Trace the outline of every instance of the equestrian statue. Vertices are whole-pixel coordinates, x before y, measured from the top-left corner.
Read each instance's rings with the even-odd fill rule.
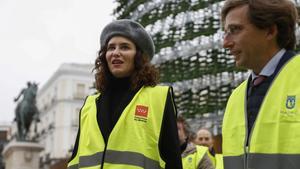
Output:
[[[25,141],[28,140],[28,135],[27,137],[30,127],[30,126],[33,121],[38,122],[39,122],[39,112],[36,105],[36,97],[38,88],[38,84],[29,82],[27,82],[27,88],[22,89],[20,93],[14,100],[16,103],[23,94],[22,100],[18,102],[17,106],[15,110],[15,119],[17,123],[17,129],[18,131],[17,136],[17,140],[21,141]]]

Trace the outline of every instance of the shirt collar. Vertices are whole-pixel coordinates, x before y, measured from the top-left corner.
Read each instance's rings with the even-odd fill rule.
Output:
[[[267,63],[259,74],[260,75],[267,76],[267,77],[272,75],[274,72],[280,60],[286,51],[285,49],[282,49],[273,56],[271,60]],[[256,75],[252,70],[251,72],[252,80],[258,76],[259,75]]]

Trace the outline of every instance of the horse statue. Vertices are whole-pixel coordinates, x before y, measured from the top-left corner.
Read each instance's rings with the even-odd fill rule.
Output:
[[[13,100],[16,102],[18,101],[21,95],[23,95],[22,101],[18,102],[17,106],[15,110],[15,119],[17,123],[17,127],[18,131],[17,136],[17,140],[22,141],[23,141],[27,140],[27,136],[31,124],[33,120],[34,121],[38,122],[39,120],[39,112],[36,106],[36,97],[38,88],[38,84],[29,82],[27,82],[27,88],[22,89],[19,95]]]

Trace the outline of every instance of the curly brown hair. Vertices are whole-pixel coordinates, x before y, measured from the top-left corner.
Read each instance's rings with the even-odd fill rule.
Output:
[[[136,53],[134,60],[134,64],[135,66],[133,74],[130,76],[131,90],[133,90],[137,89],[142,86],[154,86],[158,84],[159,78],[159,74],[157,69],[150,62],[150,60],[148,56],[142,52],[142,50],[138,48],[139,47],[135,44],[137,52]],[[94,66],[95,78],[96,81],[95,86],[96,88],[100,93],[105,91],[109,85],[111,77],[113,76],[109,70],[106,58],[107,47],[106,45],[98,52],[98,56],[95,61],[95,68]]]

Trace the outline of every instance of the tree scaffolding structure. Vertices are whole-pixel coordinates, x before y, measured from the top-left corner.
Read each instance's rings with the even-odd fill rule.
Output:
[[[222,46],[222,30],[220,20],[220,10],[224,3],[223,0],[124,0],[116,0],[117,6],[114,12],[114,16],[118,19],[131,19],[140,22],[152,36],[156,47],[156,53],[152,61],[160,70],[161,83],[170,84],[174,87],[175,99],[177,106],[178,112],[191,119],[198,119],[196,128],[202,126],[217,128],[215,132],[219,132],[221,122],[227,100],[233,89],[249,76],[246,70],[236,68],[233,57]],[[204,124],[207,119],[209,124]]]

